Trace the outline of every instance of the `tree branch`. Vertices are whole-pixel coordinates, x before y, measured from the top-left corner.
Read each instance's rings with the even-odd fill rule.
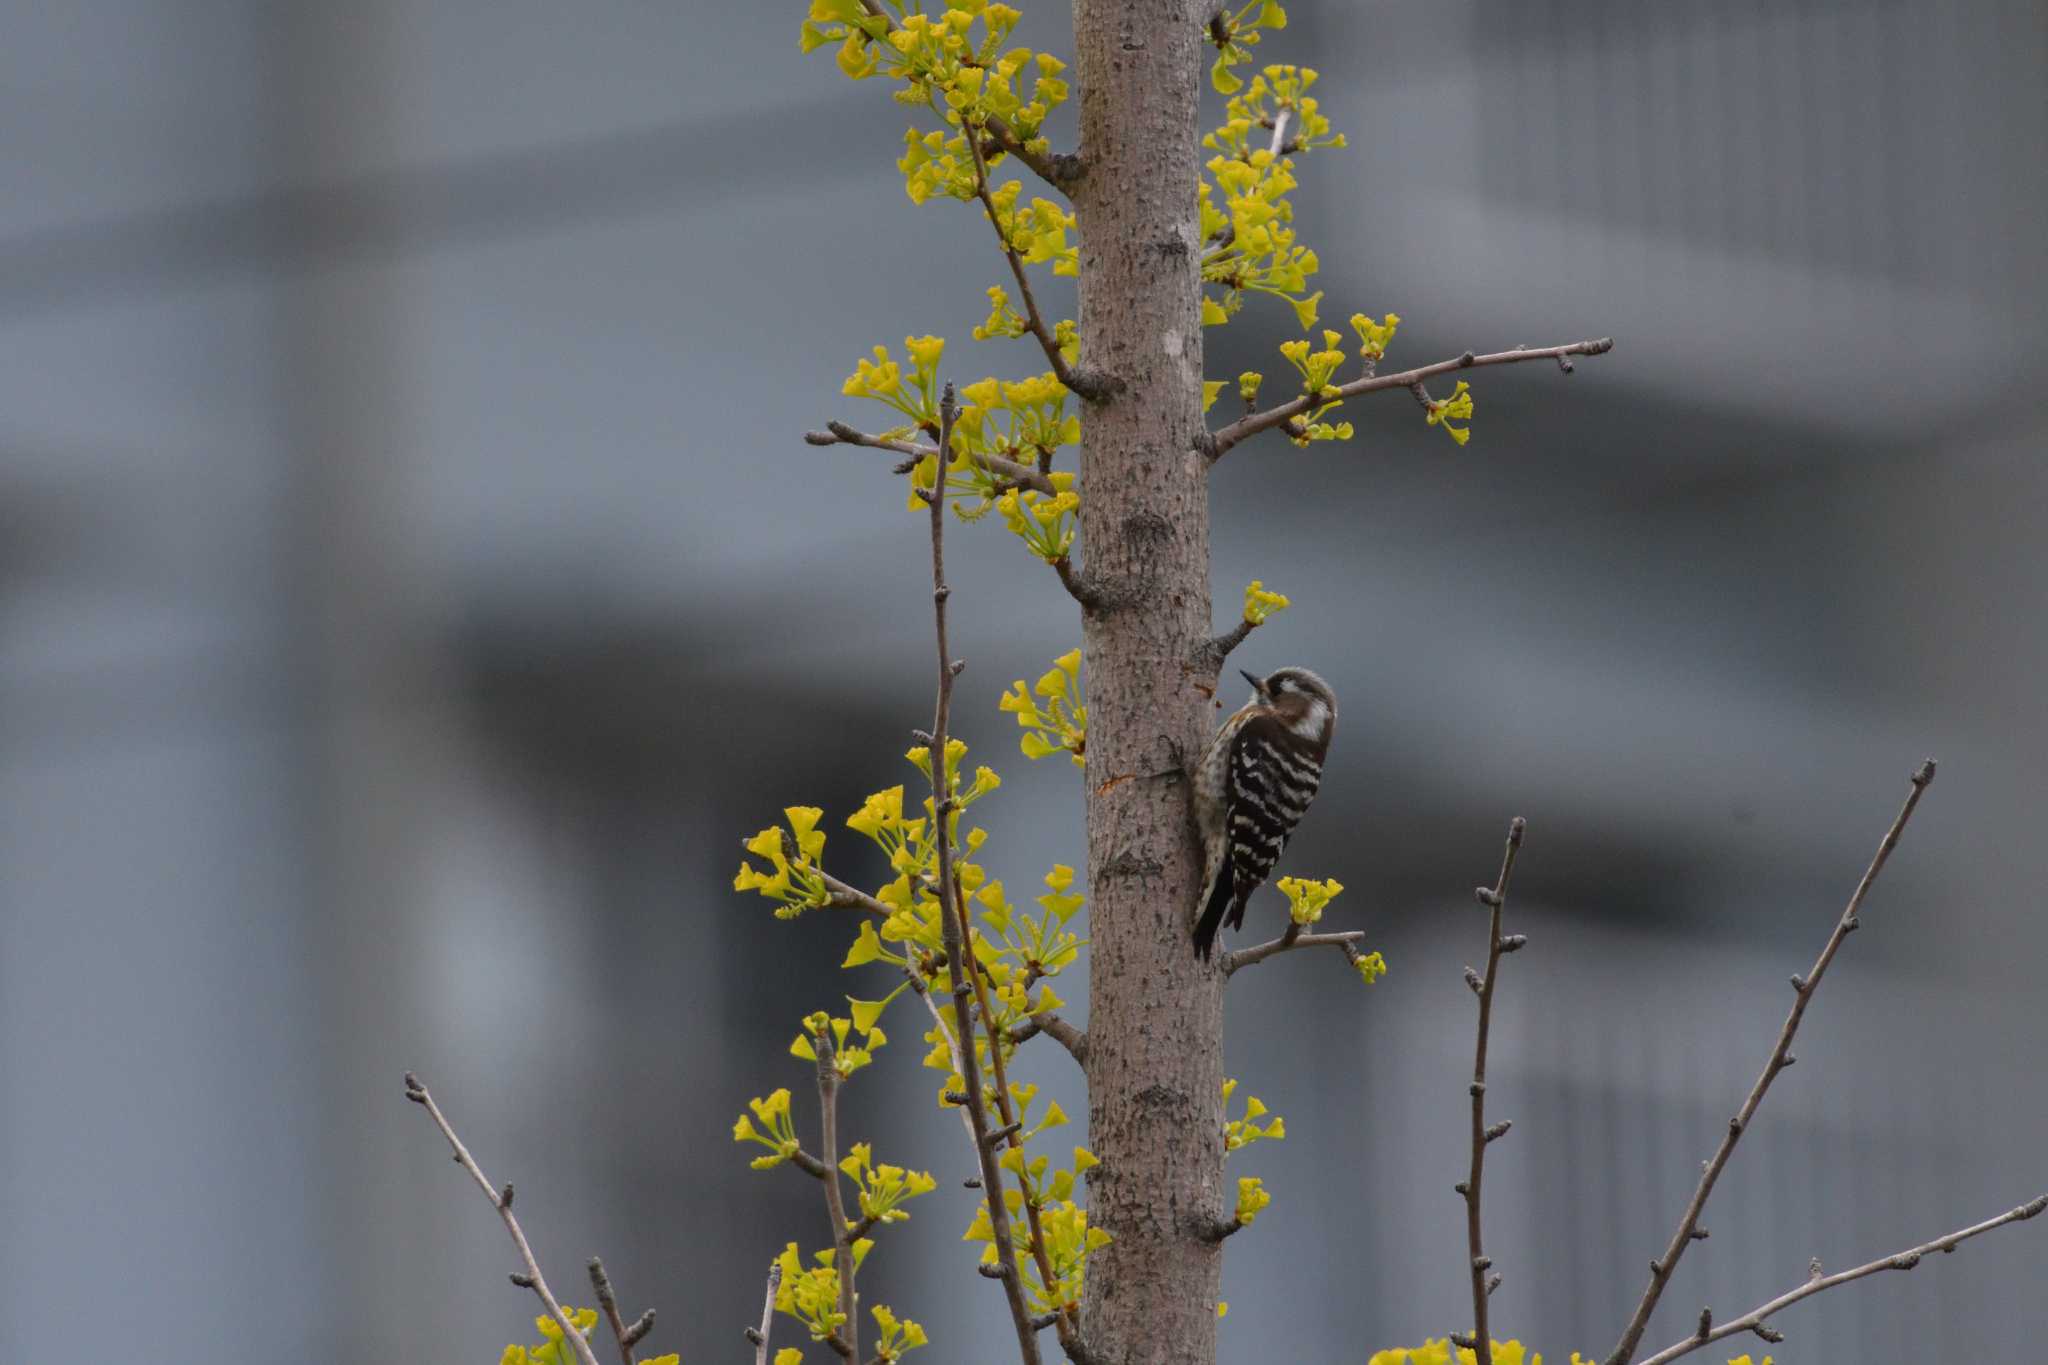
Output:
[[[767,1275],[765,1299],[759,1328],[747,1328],[746,1336],[755,1348],[755,1365],[769,1365],[769,1342],[775,1305],[780,1283],[781,1269],[779,1262],[771,1262]]]
[[[1232,629],[1209,639],[1201,648],[1198,666],[1210,673],[1218,673],[1230,655],[1261,623],[1243,617]]]
[[[1062,1019],[1055,1013],[1046,1012],[1032,1016],[1026,1021],[1010,1030],[1009,1037],[1013,1044],[1021,1043],[1042,1033],[1058,1043],[1073,1056],[1076,1062],[1085,1066],[1087,1039],[1085,1032]]]
[[[1543,348],[1517,348],[1507,351],[1480,355],[1468,352],[1458,357],[1398,373],[1367,376],[1326,390],[1314,399],[1304,394],[1268,410],[1251,413],[1214,433],[1210,460],[1220,460],[1232,447],[1248,437],[1282,424],[1341,399],[1392,389],[1412,388],[1432,377],[1471,368],[1553,358],[1567,374],[1571,369],[1569,357],[1576,355],[1597,356],[1613,349],[1611,337]]]
[[[1734,1149],[1778,1074],[1791,1064],[1790,1047],[1805,1012],[1823,976],[1847,936],[1861,924],[1857,914],[1935,773],[1935,762],[1930,758],[1912,775],[1910,791],[1807,976],[1791,978],[1796,997],[1763,1070],[1728,1127],[1713,1158],[1708,1161],[1694,1193],[1662,1258],[1651,1262],[1651,1279],[1606,1365],[1629,1365],[1649,1320],[1681,1256],[1692,1241],[1703,1209]]]
[[[817,874],[831,896],[829,908],[857,909],[886,919],[895,913],[888,905],[875,897],[818,869]]]
[[[1074,601],[1085,609],[1095,609],[1108,604],[1109,598],[1093,585],[1082,571],[1074,567],[1067,556],[1063,555],[1051,563],[1062,584]]]
[[[896,437],[872,435],[858,430],[845,423],[835,420],[827,423],[826,430],[806,432],[804,438],[807,443],[816,446],[847,444],[894,452],[907,457],[895,472],[906,473],[919,461],[936,454],[936,447]],[[1000,482],[1052,495],[1058,492],[1047,474],[1033,467],[993,454],[973,454],[970,459]]]
[[[623,1365],[637,1365],[633,1347],[652,1330],[655,1315],[653,1309],[648,1309],[630,1327],[622,1318],[611,1282],[600,1258],[592,1257],[587,1266],[594,1293],[617,1342]]]
[[[1040,311],[1022,259],[999,218],[988,185],[987,169],[977,138],[970,135],[968,141],[975,165],[975,193],[999,241],[1024,305],[1027,328],[1038,342],[1055,377],[1070,390],[1088,402],[1101,402],[1112,394],[1115,387],[1104,375],[1070,366],[1060,348],[1052,329],[1047,326]]]
[[[835,1067],[836,1051],[829,1027],[814,1032],[815,1067],[820,1105],[821,1147],[820,1173],[835,1251],[834,1264],[838,1280],[838,1310],[845,1320],[827,1343],[847,1360],[858,1361],[859,1330],[855,1284],[857,1272],[851,1250],[852,1237],[845,1213],[838,1160],[837,1119],[837,1098],[841,1079]]]
[[[512,1209],[513,1191],[509,1184],[500,1190],[488,1180],[428,1091],[413,1073],[405,1073],[405,1098],[424,1107],[452,1149],[454,1158],[472,1177],[499,1214],[519,1254],[525,1270],[512,1276],[514,1284],[533,1291],[560,1327],[566,1340],[571,1343],[582,1365],[600,1365],[586,1337],[575,1326],[548,1287],[528,1241]]]
[[[2048,1195],[2043,1195],[2006,1213],[1898,1253],[1831,1275],[1814,1275],[1803,1284],[1726,1323],[1713,1327],[1709,1313],[1701,1315],[1703,1331],[1644,1360],[1642,1365],[1664,1365],[1722,1338],[1747,1332],[1756,1332],[1772,1342],[1781,1339],[1781,1334],[1769,1329],[1766,1320],[1778,1311],[1822,1291],[1889,1270],[1910,1270],[1931,1252],[1951,1253],[1959,1243],[2011,1223],[2029,1220],[2048,1208]]]
[[[971,970],[958,918],[952,911],[957,899],[949,826],[956,802],[945,759],[955,666],[949,650],[946,606],[950,593],[944,570],[944,501],[939,485],[928,492],[937,662],[937,698],[929,748],[938,898],[958,1041],[957,1055],[991,1231],[1023,1365],[1040,1365],[1038,1342],[1017,1265],[999,1167],[988,1136],[990,1129],[978,1058],[974,1046]],[[941,404],[940,446],[948,446],[956,410],[953,389],[947,384]]]
[[[1499,1279],[1487,1277],[1492,1264],[1483,1246],[1482,1211],[1484,1160],[1487,1146],[1508,1131],[1506,1123],[1489,1129],[1485,1116],[1486,1071],[1492,1004],[1500,962],[1505,951],[1502,922],[1507,891],[1525,829],[1525,821],[1518,816],[1511,821],[1500,869],[1492,888],[1479,888],[1476,894],[1481,904],[1490,909],[1489,948],[1486,971],[1477,989],[1478,1015],[1474,1069],[1471,1084],[1470,1161],[1467,1180],[1458,1187],[1466,1203],[1470,1279],[1474,1322],[1471,1347],[1479,1365],[1492,1365],[1488,1300]]]
[[[1333,947],[1343,951],[1348,961],[1354,966],[1364,957],[1356,945],[1366,937],[1363,931],[1347,931],[1336,933],[1306,933],[1301,924],[1290,921],[1288,929],[1277,939],[1228,953],[1223,959],[1223,970],[1226,978],[1240,970],[1283,952],[1314,947]]]

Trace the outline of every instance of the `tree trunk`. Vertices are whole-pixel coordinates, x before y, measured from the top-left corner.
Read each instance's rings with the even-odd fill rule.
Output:
[[[1198,114],[1204,16],[1183,0],[1076,0],[1074,11],[1084,173],[1073,192],[1079,222],[1081,362],[1121,385],[1085,415],[1080,508],[1086,579],[1100,598],[1084,615],[1089,717],[1086,769],[1092,952],[1087,1065],[1092,1146],[1102,1164],[1090,1173],[1090,1219],[1115,1239],[1090,1259],[1083,1323],[1091,1348],[1113,1365],[1213,1362],[1221,1250],[1201,1232],[1222,1211],[1222,973],[1193,954],[1189,926],[1202,872],[1181,767],[1199,757],[1210,735],[1209,677],[1199,661],[1211,629],[1197,228]]]

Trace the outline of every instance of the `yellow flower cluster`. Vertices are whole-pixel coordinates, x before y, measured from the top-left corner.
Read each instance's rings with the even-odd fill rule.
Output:
[[[565,1342],[561,1326],[551,1314],[542,1314],[534,1320],[544,1341],[534,1346],[508,1345],[501,1356],[500,1365],[568,1365],[577,1359],[574,1349]],[[587,1339],[599,1320],[598,1310],[564,1305],[563,1310],[578,1333]],[[673,1353],[644,1360],[641,1365],[678,1365],[680,1357]]]
[[[1034,760],[1065,751],[1077,768],[1084,765],[1087,710],[1080,683],[1081,650],[1075,649],[1059,657],[1028,691],[1023,679],[1016,680],[998,704],[1001,711],[1013,713],[1024,733],[1020,738],[1020,749],[1026,757]]]
[[[1052,1170],[1049,1158],[1043,1155],[1027,1159],[1022,1149],[1011,1148],[1002,1155],[1002,1168],[1018,1177],[1021,1188],[1005,1188],[1004,1200],[1011,1219],[1011,1236],[1030,1302],[1039,1313],[1078,1306],[1082,1294],[1087,1256],[1111,1240],[1109,1233],[1088,1225],[1086,1212],[1070,1198],[1080,1175],[1100,1163],[1086,1148],[1075,1147],[1072,1169]],[[999,1257],[986,1204],[979,1206],[962,1240],[983,1243],[982,1263],[997,1264]],[[1052,1285],[1044,1284],[1030,1251],[1029,1221],[1024,1212],[1027,1203],[1037,1212],[1052,1273]],[[1066,1123],[1061,1113],[1056,1124],[1049,1118],[1039,1129]]]
[[[993,123],[1035,155],[1048,149],[1039,131],[1047,116],[1070,96],[1062,62],[1048,54],[1004,46],[1021,16],[1016,8],[987,0],[954,0],[939,14],[908,13],[894,18],[869,13],[859,0],[813,0],[799,38],[803,52],[837,43],[837,64],[851,80],[880,76],[902,84],[892,95],[899,102],[937,112],[952,131],[908,132],[905,158],[899,162],[910,198],[919,203],[935,196],[972,198],[975,180],[973,154],[966,141],[967,129],[979,136]]]
[[[775,913],[778,918],[794,918],[808,908],[821,907],[830,901],[818,864],[826,835],[815,827],[824,812],[816,807],[786,807],[787,831],[781,826],[768,826],[746,842],[745,850],[767,861],[772,870],[765,873],[744,859],[732,887],[739,892],[754,891],[781,904]]]
[[[1452,426],[1453,419],[1469,421],[1473,415],[1474,403],[1467,383],[1461,380],[1456,382],[1453,393],[1447,399],[1430,401],[1426,418],[1427,423],[1432,426],[1441,425],[1460,447],[1469,441],[1470,434],[1469,427]]]
[[[910,1171],[898,1166],[872,1163],[871,1144],[857,1142],[840,1164],[840,1169],[854,1180],[858,1193],[858,1204],[862,1215],[882,1223],[900,1222],[908,1219],[909,1215],[899,1206],[907,1200],[930,1192],[936,1188],[935,1178],[926,1172]]]
[[[855,1029],[853,1019],[832,1017],[821,1011],[805,1017],[802,1031],[796,1036],[789,1049],[791,1055],[814,1064],[818,1062],[817,1042],[823,1041],[829,1031],[831,1040],[832,1068],[842,1079],[872,1063],[873,1052],[886,1044],[887,1036],[872,1024],[860,1030],[860,1042],[849,1043]]]
[[[1283,877],[1275,885],[1288,899],[1291,917],[1294,923],[1305,927],[1312,926],[1320,920],[1326,907],[1343,889],[1343,885],[1334,879],[1321,881],[1292,877]]]
[[[1454,1349],[1448,1339],[1427,1340],[1421,1347],[1378,1351],[1369,1358],[1367,1365],[1476,1365],[1476,1352],[1469,1348],[1459,1347]],[[1491,1357],[1496,1365],[1542,1365],[1544,1359],[1540,1353],[1526,1351],[1520,1341],[1491,1342]],[[1573,1351],[1569,1365],[1595,1365],[1593,1360]],[[1746,1354],[1729,1365],[1752,1365]],[[1761,1365],[1773,1365],[1767,1356]]]
[[[1214,188],[1207,179],[1199,184],[1199,232],[1207,247],[1202,260],[1203,280],[1227,290],[1221,299],[1204,295],[1202,321],[1207,326],[1226,322],[1240,310],[1244,292],[1262,292],[1285,299],[1294,309],[1303,329],[1314,325],[1322,293],[1305,294],[1308,279],[1320,269],[1316,252],[1299,244],[1292,226],[1293,208],[1287,196],[1297,185],[1291,161],[1260,147],[1240,158],[1218,155],[1206,163]]]
[[[839,1273],[835,1265],[835,1248],[814,1253],[815,1266],[804,1266],[799,1257],[797,1243],[789,1242],[777,1260],[782,1272],[775,1299],[775,1309],[796,1319],[809,1329],[813,1341],[827,1340],[846,1319],[838,1310]],[[859,1268],[873,1244],[871,1239],[861,1238],[851,1246],[854,1268]]]
[[[1287,428],[1290,438],[1298,445],[1305,446],[1315,440],[1349,440],[1354,433],[1350,422],[1331,424],[1319,421],[1321,415],[1341,405],[1342,400],[1334,396],[1330,382],[1346,358],[1339,346],[1342,335],[1326,328],[1322,333],[1323,350],[1311,350],[1309,340],[1284,342],[1280,348],[1282,354],[1302,376],[1302,392],[1314,403],[1305,418]]]
[[[1076,535],[1079,500],[1072,471],[1049,471],[1056,452],[1081,440],[1079,415],[1068,412],[1069,391],[1051,371],[1012,383],[988,377],[964,386],[945,467],[945,496],[964,520],[976,520],[994,508],[1034,554],[1051,562],[1068,553]],[[942,337],[906,337],[907,368],[880,345],[841,384],[845,396],[870,398],[903,415],[909,421],[881,433],[884,439],[903,440],[940,433],[937,372],[946,346]],[[940,477],[936,453],[924,456],[911,468],[905,506],[920,513]],[[989,291],[994,311],[975,336],[1010,335],[1022,330],[1022,319],[1010,306],[1007,292],[998,287]],[[1047,471],[1053,493],[1021,488],[989,466],[990,457]],[[1070,361],[1075,356],[1073,323],[1060,323],[1059,339]]]
[[[877,1305],[871,1311],[876,1323],[878,1338],[874,1360],[889,1365],[908,1351],[928,1344],[927,1334],[921,1325],[909,1319],[899,1319],[887,1306]]]
[[[1049,476],[1056,490],[1050,497],[1032,489],[1006,491],[994,503],[1008,528],[1021,539],[1033,554],[1051,564],[1069,555],[1078,529],[1079,494],[1072,490],[1073,474],[1057,471]]]
[[[1382,954],[1378,950],[1361,956],[1354,965],[1365,984],[1371,985],[1387,973],[1388,967]]]
[[[895,434],[906,434],[913,429],[936,429],[938,392],[937,370],[946,345],[942,337],[906,337],[905,348],[912,369],[907,379],[900,363],[892,359],[886,346],[874,346],[871,359],[859,359],[854,373],[841,383],[843,396],[866,397],[883,403],[909,418],[912,425]]]
[[[1272,1195],[1265,1190],[1259,1177],[1240,1177],[1237,1182],[1238,1192],[1235,1215],[1239,1224],[1247,1227],[1253,1224],[1258,1214],[1272,1203]]]
[[[1286,1135],[1284,1119],[1276,1115],[1263,1128],[1256,1122],[1269,1112],[1264,1103],[1256,1097],[1248,1097],[1243,1117],[1238,1119],[1228,1119],[1227,1103],[1239,1083],[1234,1079],[1228,1079],[1223,1084],[1222,1091],[1226,1104],[1225,1145],[1226,1155],[1261,1139],[1284,1140]]]
[[[1289,607],[1292,603],[1285,595],[1265,589],[1261,580],[1253,580],[1246,589],[1243,612],[1243,619],[1254,625],[1261,625],[1273,615]]]
[[[1304,152],[1321,147],[1340,149],[1348,145],[1344,133],[1332,133],[1329,119],[1320,112],[1318,99],[1306,93],[1320,77],[1314,69],[1289,65],[1268,65],[1243,92],[1227,102],[1228,120],[1204,144],[1229,150],[1241,157],[1254,140],[1253,127],[1269,132],[1277,126],[1281,114],[1290,116],[1282,147],[1286,153]]]
[[[793,1157],[801,1146],[795,1133],[790,1109],[791,1097],[789,1089],[779,1088],[764,1099],[758,1098],[749,1101],[752,1117],[742,1114],[732,1129],[735,1142],[751,1141],[768,1148],[771,1155],[754,1158],[750,1164],[756,1170],[772,1169]],[[755,1117],[767,1128],[765,1133],[755,1127]]]
[[[1285,28],[1287,20],[1285,9],[1275,0],[1252,0],[1234,13],[1225,9],[1211,21],[1209,36],[1219,54],[1211,69],[1212,86],[1220,93],[1230,95],[1242,89],[1244,82],[1231,68],[1251,60],[1251,49],[1257,46],[1263,36],[1258,30]]]
[[[993,190],[990,197],[995,209],[995,222],[1004,241],[1017,252],[1026,265],[1051,262],[1056,276],[1075,276],[1078,272],[1078,249],[1069,237],[1076,227],[1075,215],[1052,201],[1035,196],[1023,210],[1016,207],[1022,188],[1019,181],[1011,180]]]
[[[1390,345],[1401,319],[1398,314],[1387,313],[1383,323],[1375,323],[1364,313],[1356,313],[1351,316],[1350,323],[1360,339],[1360,354],[1369,366],[1381,359]]]

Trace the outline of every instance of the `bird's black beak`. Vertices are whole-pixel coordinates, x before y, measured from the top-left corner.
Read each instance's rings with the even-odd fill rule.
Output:
[[[1262,697],[1267,693],[1262,679],[1246,670],[1239,669],[1240,673],[1251,685],[1256,693]]]

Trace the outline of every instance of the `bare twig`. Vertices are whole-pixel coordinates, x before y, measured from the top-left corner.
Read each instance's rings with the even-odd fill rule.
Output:
[[[1223,969],[1226,977],[1277,954],[1298,949],[1329,947],[1340,949],[1354,967],[1364,956],[1357,946],[1365,937],[1364,931],[1346,931],[1335,933],[1306,933],[1300,924],[1290,921],[1289,927],[1279,938],[1229,953],[1223,959]]]
[[[1290,149],[1286,136],[1288,124],[1292,116],[1292,109],[1282,108],[1277,113],[1272,122],[1272,134],[1269,145],[1269,154],[1276,159]]]
[[[945,580],[943,496],[937,486],[925,495],[929,505],[937,662],[937,697],[928,753],[932,787],[938,902],[942,909],[941,920],[965,1098],[998,1265],[1024,1365],[1040,1365],[1038,1342],[1017,1264],[997,1158],[989,1139],[990,1126],[974,1038],[971,971],[958,917],[952,910],[957,898],[950,837],[950,818],[956,803],[945,759],[955,667],[949,649],[946,605],[951,591]],[[948,445],[956,408],[951,384],[946,385],[941,405],[941,447]]]
[[[1792,977],[1796,997],[1765,1066],[1723,1136],[1715,1155],[1709,1160],[1674,1235],[1660,1258],[1651,1262],[1649,1282],[1606,1365],[1629,1365],[1653,1312],[1681,1256],[1693,1240],[1702,1211],[1734,1149],[1778,1074],[1791,1064],[1790,1046],[1820,981],[1849,933],[1859,926],[1859,910],[1935,774],[1935,762],[1930,758],[1912,775],[1909,793],[1834,927],[1812,969],[1805,977]]]
[[[1505,1123],[1489,1129],[1485,1117],[1486,1072],[1492,1005],[1498,970],[1505,949],[1502,922],[1508,887],[1525,830],[1525,821],[1518,816],[1511,821],[1499,872],[1492,888],[1479,888],[1476,894],[1490,912],[1489,945],[1486,971],[1478,989],[1478,1018],[1473,1076],[1469,1089],[1471,1100],[1470,1161],[1467,1179],[1458,1188],[1466,1203],[1470,1279],[1473,1307],[1473,1348],[1478,1365],[1492,1365],[1488,1302],[1492,1289],[1488,1275],[1492,1262],[1483,1249],[1482,1193],[1486,1147],[1509,1130]]]
[[[508,1184],[502,1191],[488,1180],[428,1091],[412,1072],[405,1075],[405,1097],[424,1107],[452,1149],[454,1158],[472,1177],[501,1218],[519,1254],[525,1270],[512,1276],[514,1283],[533,1291],[559,1326],[583,1365],[600,1365],[586,1337],[575,1326],[549,1288],[528,1241],[512,1209],[512,1189]]]
[[[1211,638],[1201,647],[1199,666],[1206,671],[1212,673],[1220,672],[1222,666],[1229,656],[1261,623],[1243,617],[1232,629]]]
[[[1542,348],[1521,348],[1483,355],[1467,352],[1458,357],[1398,373],[1368,376],[1325,390],[1314,398],[1305,394],[1270,409],[1249,414],[1214,433],[1209,458],[1218,460],[1240,441],[1342,399],[1390,389],[1412,389],[1435,376],[1476,367],[1518,363],[1538,359],[1565,361],[1572,355],[1597,356],[1613,349],[1611,337]]]
[[[813,1033],[817,1084],[820,1103],[821,1147],[820,1173],[835,1251],[834,1262],[838,1283],[838,1310],[844,1320],[838,1331],[826,1339],[829,1347],[848,1361],[858,1361],[859,1326],[857,1317],[856,1270],[851,1248],[853,1238],[845,1212],[839,1162],[837,1130],[837,1099],[841,1078],[836,1069],[836,1050],[829,1026]]]
[[[588,1263],[589,1276],[600,1307],[613,1332],[624,1365],[637,1365],[633,1347],[652,1330],[655,1314],[653,1309],[648,1309],[632,1324],[625,1323],[619,1309],[615,1292],[601,1259],[593,1256]]]
[[[755,1365],[769,1365],[769,1343],[772,1327],[772,1321],[782,1273],[779,1262],[771,1262],[767,1273],[766,1288],[761,1320],[758,1329],[749,1329],[747,1336],[755,1347]]]
[[[1038,342],[1055,377],[1070,390],[1089,402],[1099,402],[1111,395],[1114,386],[1099,374],[1071,366],[1067,361],[1051,328],[1046,323],[1039,309],[1023,260],[998,216],[988,184],[987,168],[976,138],[970,135],[967,140],[974,159],[975,171],[975,193],[998,238],[1024,306],[1026,327]]]
[[[1795,1288],[1724,1324],[1712,1325],[1709,1315],[1702,1313],[1702,1331],[1644,1360],[1641,1365],[1664,1365],[1722,1338],[1748,1332],[1756,1332],[1775,1342],[1782,1335],[1768,1328],[1767,1319],[1781,1310],[1822,1291],[1886,1271],[1913,1269],[1929,1252],[1951,1253],[1959,1243],[2003,1226],[2033,1218],[2048,1208],[2048,1195],[2043,1195],[2006,1213],[1898,1253],[1831,1275],[1815,1275]]]
[[[1104,605],[1107,599],[1087,578],[1082,571],[1075,568],[1067,556],[1063,555],[1052,562],[1052,566],[1071,597],[1086,610]]]
[[[831,896],[829,907],[855,909],[886,919],[895,913],[888,905],[875,897],[820,870],[817,874]]]
[[[1085,1065],[1087,1040],[1085,1032],[1051,1012],[1041,1012],[1011,1029],[1009,1035],[1012,1043],[1020,1043],[1042,1033],[1058,1043],[1080,1063]]]
[[[808,444],[819,446],[846,444],[893,452],[906,457],[896,472],[906,472],[918,462],[936,453],[936,447],[897,437],[872,435],[835,420],[827,423],[826,430],[807,432],[804,438]],[[1047,474],[1028,465],[992,453],[976,453],[969,458],[1000,482],[1052,495],[1058,491]]]

